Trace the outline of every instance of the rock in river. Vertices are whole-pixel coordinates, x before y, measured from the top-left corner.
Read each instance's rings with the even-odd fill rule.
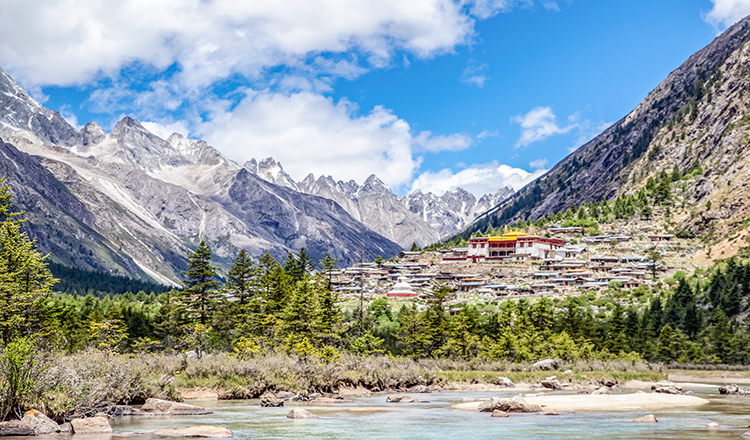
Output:
[[[643,416],[639,418],[634,419],[632,422],[639,423],[655,423],[659,421],[656,418],[653,414],[648,414],[650,415]]]
[[[19,420],[10,420],[12,421],[0,422],[0,436],[25,436],[34,435],[33,429],[28,425]]]
[[[387,403],[429,403],[429,401],[402,395],[397,395],[395,396],[388,396],[386,400]]]
[[[156,415],[203,415],[212,414],[212,412],[198,406],[164,400],[149,398],[146,402],[140,409],[141,412]]]
[[[39,411],[33,409],[26,412],[21,420],[24,423],[31,427],[36,435],[52,434],[55,433],[60,432],[60,427],[56,422]]]
[[[91,418],[75,419],[71,420],[72,429],[74,434],[85,434],[108,433],[112,433],[113,431],[106,417],[89,417]]]
[[[312,419],[319,417],[302,408],[293,408],[287,416],[287,418],[296,419]]]
[[[483,412],[492,412],[496,410],[500,410],[505,412],[522,413],[526,413],[541,412],[542,410],[541,406],[527,403],[521,396],[515,396],[512,398],[505,398],[493,397],[488,400],[481,403],[478,409]]]

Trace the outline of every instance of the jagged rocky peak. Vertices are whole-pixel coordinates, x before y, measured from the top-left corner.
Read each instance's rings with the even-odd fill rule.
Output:
[[[314,175],[310,172],[298,185],[303,192],[309,192],[309,189],[315,184],[315,180]]]
[[[297,191],[300,191],[298,185],[284,170],[282,164],[271,157],[269,157],[258,162],[254,159],[245,163],[245,168],[252,173],[271,183]]]
[[[104,140],[107,135],[106,131],[99,126],[96,122],[90,122],[83,127],[80,131],[81,139],[81,147],[89,147],[97,144]]]
[[[211,165],[209,164],[203,163],[205,158],[206,153],[211,153],[210,150],[215,150],[202,140],[190,139],[179,133],[174,133],[168,137],[166,141],[171,147],[192,163],[196,165],[202,164]],[[215,154],[211,154],[211,156],[215,156]]]
[[[375,175],[371,174],[366,180],[362,186],[359,190],[359,195],[368,194],[372,194],[393,195],[392,189]]]
[[[27,93],[4,71],[0,67],[0,134],[6,130],[27,130],[46,143],[68,147],[72,147],[78,144],[80,136],[77,129],[71,126],[59,113],[43,107]]]

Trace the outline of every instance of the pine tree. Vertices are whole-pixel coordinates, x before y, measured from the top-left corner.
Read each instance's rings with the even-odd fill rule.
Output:
[[[258,271],[245,249],[241,249],[236,256],[234,262],[227,275],[226,283],[224,289],[230,294],[237,298],[240,306],[244,306],[247,302],[257,294],[257,279]]]
[[[205,326],[209,321],[211,313],[216,308],[216,303],[220,297],[217,268],[211,265],[212,252],[203,239],[195,252],[189,255],[188,271],[182,271],[186,278],[185,285],[186,287],[181,298],[182,305],[187,308],[189,321],[197,322]]]
[[[52,311],[48,303],[52,291],[52,287],[56,282],[48,268],[44,256],[37,251],[35,241],[30,239],[26,233],[20,230],[25,221],[22,217],[23,212],[13,212],[12,199],[9,185],[4,184],[4,179],[0,179],[0,339],[5,346],[16,338],[34,334],[52,335],[53,330],[52,326],[53,320]]]

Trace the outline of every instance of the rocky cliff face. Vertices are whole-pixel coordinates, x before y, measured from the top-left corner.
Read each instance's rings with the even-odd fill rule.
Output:
[[[702,175],[673,185],[676,200],[693,208],[692,214],[677,219],[676,228],[687,228],[699,234],[717,218],[728,224],[738,219],[749,207],[744,193],[747,174],[742,171],[746,165],[748,130],[748,69],[750,18],[746,18],[730,28],[673,72],[629,114],[556,165],[552,170],[495,207],[465,230],[466,234],[486,227],[489,222],[496,226],[522,219],[535,219],[552,212],[563,210],[572,204],[608,199],[639,189],[648,179],[663,170],[670,171],[676,166],[681,171],[689,170],[696,158],[705,171]],[[713,201],[710,208],[706,208],[706,201]]]
[[[204,238],[209,242],[219,266],[228,267],[239,249],[247,249],[253,256],[268,252],[279,259],[304,246],[313,258],[323,258],[329,251],[345,265],[361,258],[390,257],[401,250],[400,246],[367,228],[333,201],[296,191],[293,182],[273,159],[240,167],[203,141],[187,139],[177,133],[164,140],[151,133],[136,120],[125,117],[108,134],[93,122],[76,131],[60,115],[41,106],[25,93],[4,72],[0,71],[0,136],[5,142],[0,143],[0,166],[12,187],[18,207],[28,212],[27,228],[37,239],[42,251],[51,253],[53,259],[77,267],[139,277],[150,277],[162,283],[179,284],[189,250]]]

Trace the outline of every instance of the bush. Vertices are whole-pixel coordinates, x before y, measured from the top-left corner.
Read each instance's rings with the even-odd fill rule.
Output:
[[[35,348],[32,340],[26,337],[21,337],[7,344],[0,359],[0,367],[2,371],[2,381],[0,385],[0,408],[2,420],[7,420],[10,415],[20,419],[25,409],[29,408],[31,402],[35,402],[40,394],[40,377],[47,367],[47,363],[43,356]]]

